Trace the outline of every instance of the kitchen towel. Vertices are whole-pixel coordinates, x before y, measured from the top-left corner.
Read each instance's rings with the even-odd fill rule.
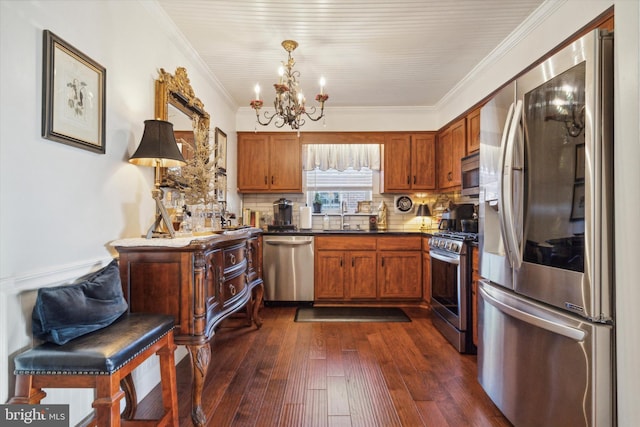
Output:
[[[311,207],[305,206],[301,207],[300,208],[300,224],[299,228],[302,229],[312,229],[312,212]]]

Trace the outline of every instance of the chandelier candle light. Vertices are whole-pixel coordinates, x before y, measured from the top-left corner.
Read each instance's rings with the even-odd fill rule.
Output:
[[[279,69],[280,78],[278,83],[274,84],[276,95],[274,102],[275,114],[270,114],[266,110],[264,113],[265,122],[261,121],[260,116],[260,110],[263,106],[263,102],[260,98],[260,86],[256,83],[255,90],[255,99],[250,102],[250,105],[256,112],[257,123],[267,127],[275,118],[275,125],[280,128],[287,124],[293,129],[297,130],[305,123],[304,114],[312,121],[317,121],[324,117],[324,104],[329,98],[328,94],[324,93],[325,80],[321,77],[320,84],[320,93],[316,95],[315,100],[320,103],[320,114],[315,118],[311,116],[316,113],[316,107],[311,107],[310,112],[307,111],[305,104],[306,101],[304,95],[299,91],[298,82],[300,75],[299,71],[293,70],[295,62],[290,53],[297,48],[298,42],[291,40],[286,40],[281,43],[283,47],[288,53],[288,59],[286,63],[282,61],[282,65]]]

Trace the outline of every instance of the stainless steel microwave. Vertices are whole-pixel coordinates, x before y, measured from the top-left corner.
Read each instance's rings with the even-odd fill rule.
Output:
[[[461,194],[464,196],[478,197],[480,188],[479,183],[479,152],[474,153],[461,159],[461,179],[462,183]]]

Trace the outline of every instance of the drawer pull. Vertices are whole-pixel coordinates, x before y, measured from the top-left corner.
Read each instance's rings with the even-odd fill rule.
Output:
[[[235,286],[232,284],[230,284],[229,287],[230,294],[233,296],[235,296],[237,291],[236,290]]]
[[[236,258],[234,254],[229,254],[229,261],[231,265],[235,265],[236,263]]]

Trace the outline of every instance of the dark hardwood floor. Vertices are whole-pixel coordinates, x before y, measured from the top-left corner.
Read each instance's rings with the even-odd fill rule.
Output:
[[[412,323],[294,323],[295,307],[266,307],[260,310],[265,323],[261,329],[245,326],[245,319],[236,317],[227,320],[217,331],[213,345],[212,358],[203,393],[203,407],[210,426],[431,426],[511,426],[486,395],[476,380],[476,355],[460,355],[432,326],[428,310],[406,307],[405,312],[412,318]],[[185,357],[177,367],[180,426],[190,426],[190,361]],[[158,386],[140,403],[138,415],[151,415],[157,411],[160,403],[160,390]]]

